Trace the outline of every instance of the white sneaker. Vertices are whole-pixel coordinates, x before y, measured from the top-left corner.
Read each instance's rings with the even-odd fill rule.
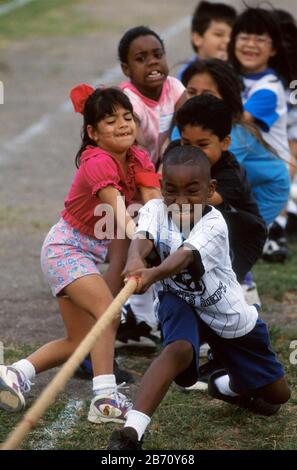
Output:
[[[20,372],[15,368],[8,366],[0,365],[0,407],[7,411],[12,412],[16,412],[22,410],[25,406],[25,400],[23,394],[30,391],[30,382],[23,380]]]
[[[186,391],[206,391],[208,388],[208,384],[206,382],[200,381],[199,380],[191,386],[185,388]]]
[[[94,397],[90,405],[88,416],[88,421],[96,424],[109,422],[124,423],[126,419],[126,415],[133,405],[130,399],[129,399],[123,394],[117,391],[116,391],[108,395],[98,395]]]

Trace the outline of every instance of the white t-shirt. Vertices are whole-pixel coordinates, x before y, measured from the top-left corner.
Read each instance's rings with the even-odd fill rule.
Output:
[[[287,132],[287,104],[285,90],[280,80],[272,69],[268,69],[260,73],[249,74],[242,77],[245,88],[242,96],[243,100],[244,110],[250,113],[253,117],[259,121],[259,126],[263,139],[277,152],[280,157],[288,163],[290,160],[290,153]]]
[[[243,336],[250,332],[255,326],[258,316],[257,309],[245,302],[242,290],[232,269],[229,251],[228,230],[224,219],[220,212],[214,208],[209,206],[209,211],[195,225],[186,239],[169,216],[166,206],[162,199],[152,199],[140,209],[137,233],[145,233],[154,243],[156,249],[162,261],[179,249],[183,245],[198,251],[205,271],[202,277],[198,281],[189,273],[189,269],[155,284],[158,291],[169,291],[180,297],[194,308],[201,319],[220,336],[227,338],[233,338]]]

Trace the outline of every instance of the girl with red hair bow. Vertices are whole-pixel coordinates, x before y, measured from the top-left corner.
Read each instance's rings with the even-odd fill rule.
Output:
[[[135,225],[127,209],[132,200],[147,201],[152,198],[159,198],[159,179],[147,153],[135,145],[136,129],[132,106],[128,98],[121,90],[114,88],[93,89],[87,85],[79,85],[70,92],[75,111],[81,112],[84,117],[81,146],[76,156],[77,169],[58,223],[52,227],[45,239],[41,254],[41,267],[53,293],[57,299],[66,330],[66,337],[46,344],[25,359],[20,360],[11,366],[0,366],[0,407],[10,411],[20,411],[25,405],[24,393],[28,392],[36,374],[62,364],[69,358],[83,338],[106,309],[122,286],[121,273],[125,263],[129,239],[133,235]],[[89,421],[97,423],[113,421],[122,423],[132,405],[131,401],[118,391],[113,371],[114,343],[118,322],[113,322],[91,352],[93,372],[93,398],[88,416]],[[108,271],[101,275],[100,266],[104,261],[108,250],[110,263]]]

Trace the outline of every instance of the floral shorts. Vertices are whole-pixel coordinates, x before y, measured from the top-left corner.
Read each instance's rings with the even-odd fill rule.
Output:
[[[78,278],[91,274],[100,274],[99,265],[105,262],[109,240],[98,240],[83,234],[73,227],[62,218],[61,218],[58,223],[51,228],[43,244],[41,252],[41,267],[45,277],[51,288],[53,295],[56,296],[68,285]]]

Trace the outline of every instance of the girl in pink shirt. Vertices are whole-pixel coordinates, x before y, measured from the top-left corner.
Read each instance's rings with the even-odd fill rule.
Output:
[[[128,77],[129,81],[121,83],[120,87],[129,98],[132,103],[137,122],[137,142],[147,150],[156,169],[160,168],[163,150],[168,142],[175,113],[186,100],[185,89],[181,82],[174,77],[168,76],[169,71],[163,42],[157,33],[144,26],[137,26],[127,31],[119,42],[118,55],[124,74]],[[127,308],[127,322],[120,324],[117,337],[117,344],[127,346],[136,344],[154,347],[157,343],[158,339],[155,333],[157,322],[153,306],[153,291],[151,287],[143,296],[131,296]]]
[[[25,405],[24,394],[30,390],[30,386],[36,374],[64,363],[109,305],[121,286],[121,274],[126,258],[128,239],[134,232],[134,223],[126,208],[133,199],[137,198],[137,191],[144,202],[153,197],[160,197],[158,177],[147,154],[135,145],[136,129],[132,106],[126,95],[117,88],[94,89],[86,85],[80,85],[72,90],[71,97],[75,110],[83,113],[84,119],[81,147],[76,157],[77,170],[65,201],[65,206],[60,221],[52,227],[43,244],[41,255],[42,269],[54,295],[57,299],[66,330],[66,337],[46,344],[28,357],[17,362],[11,366],[0,366],[0,407],[10,411],[20,411]],[[91,352],[92,364],[94,374],[93,385],[94,396],[88,416],[89,421],[97,423],[110,421],[123,422],[132,404],[124,395],[118,392],[113,371],[114,342],[118,324],[116,320],[105,332],[103,337],[96,344]],[[102,276],[99,267],[104,261],[109,246],[110,263],[108,271]],[[122,239],[114,239],[115,232]]]
[[[143,26],[138,26],[127,31],[119,42],[118,54],[124,74],[129,78],[128,82],[121,83],[120,87],[128,96],[133,106],[138,122],[137,140],[149,153],[153,163],[158,167],[161,160],[162,150],[168,138],[174,114],[186,100],[185,89],[181,82],[174,77],[168,76],[169,71],[163,42],[155,31]]]

